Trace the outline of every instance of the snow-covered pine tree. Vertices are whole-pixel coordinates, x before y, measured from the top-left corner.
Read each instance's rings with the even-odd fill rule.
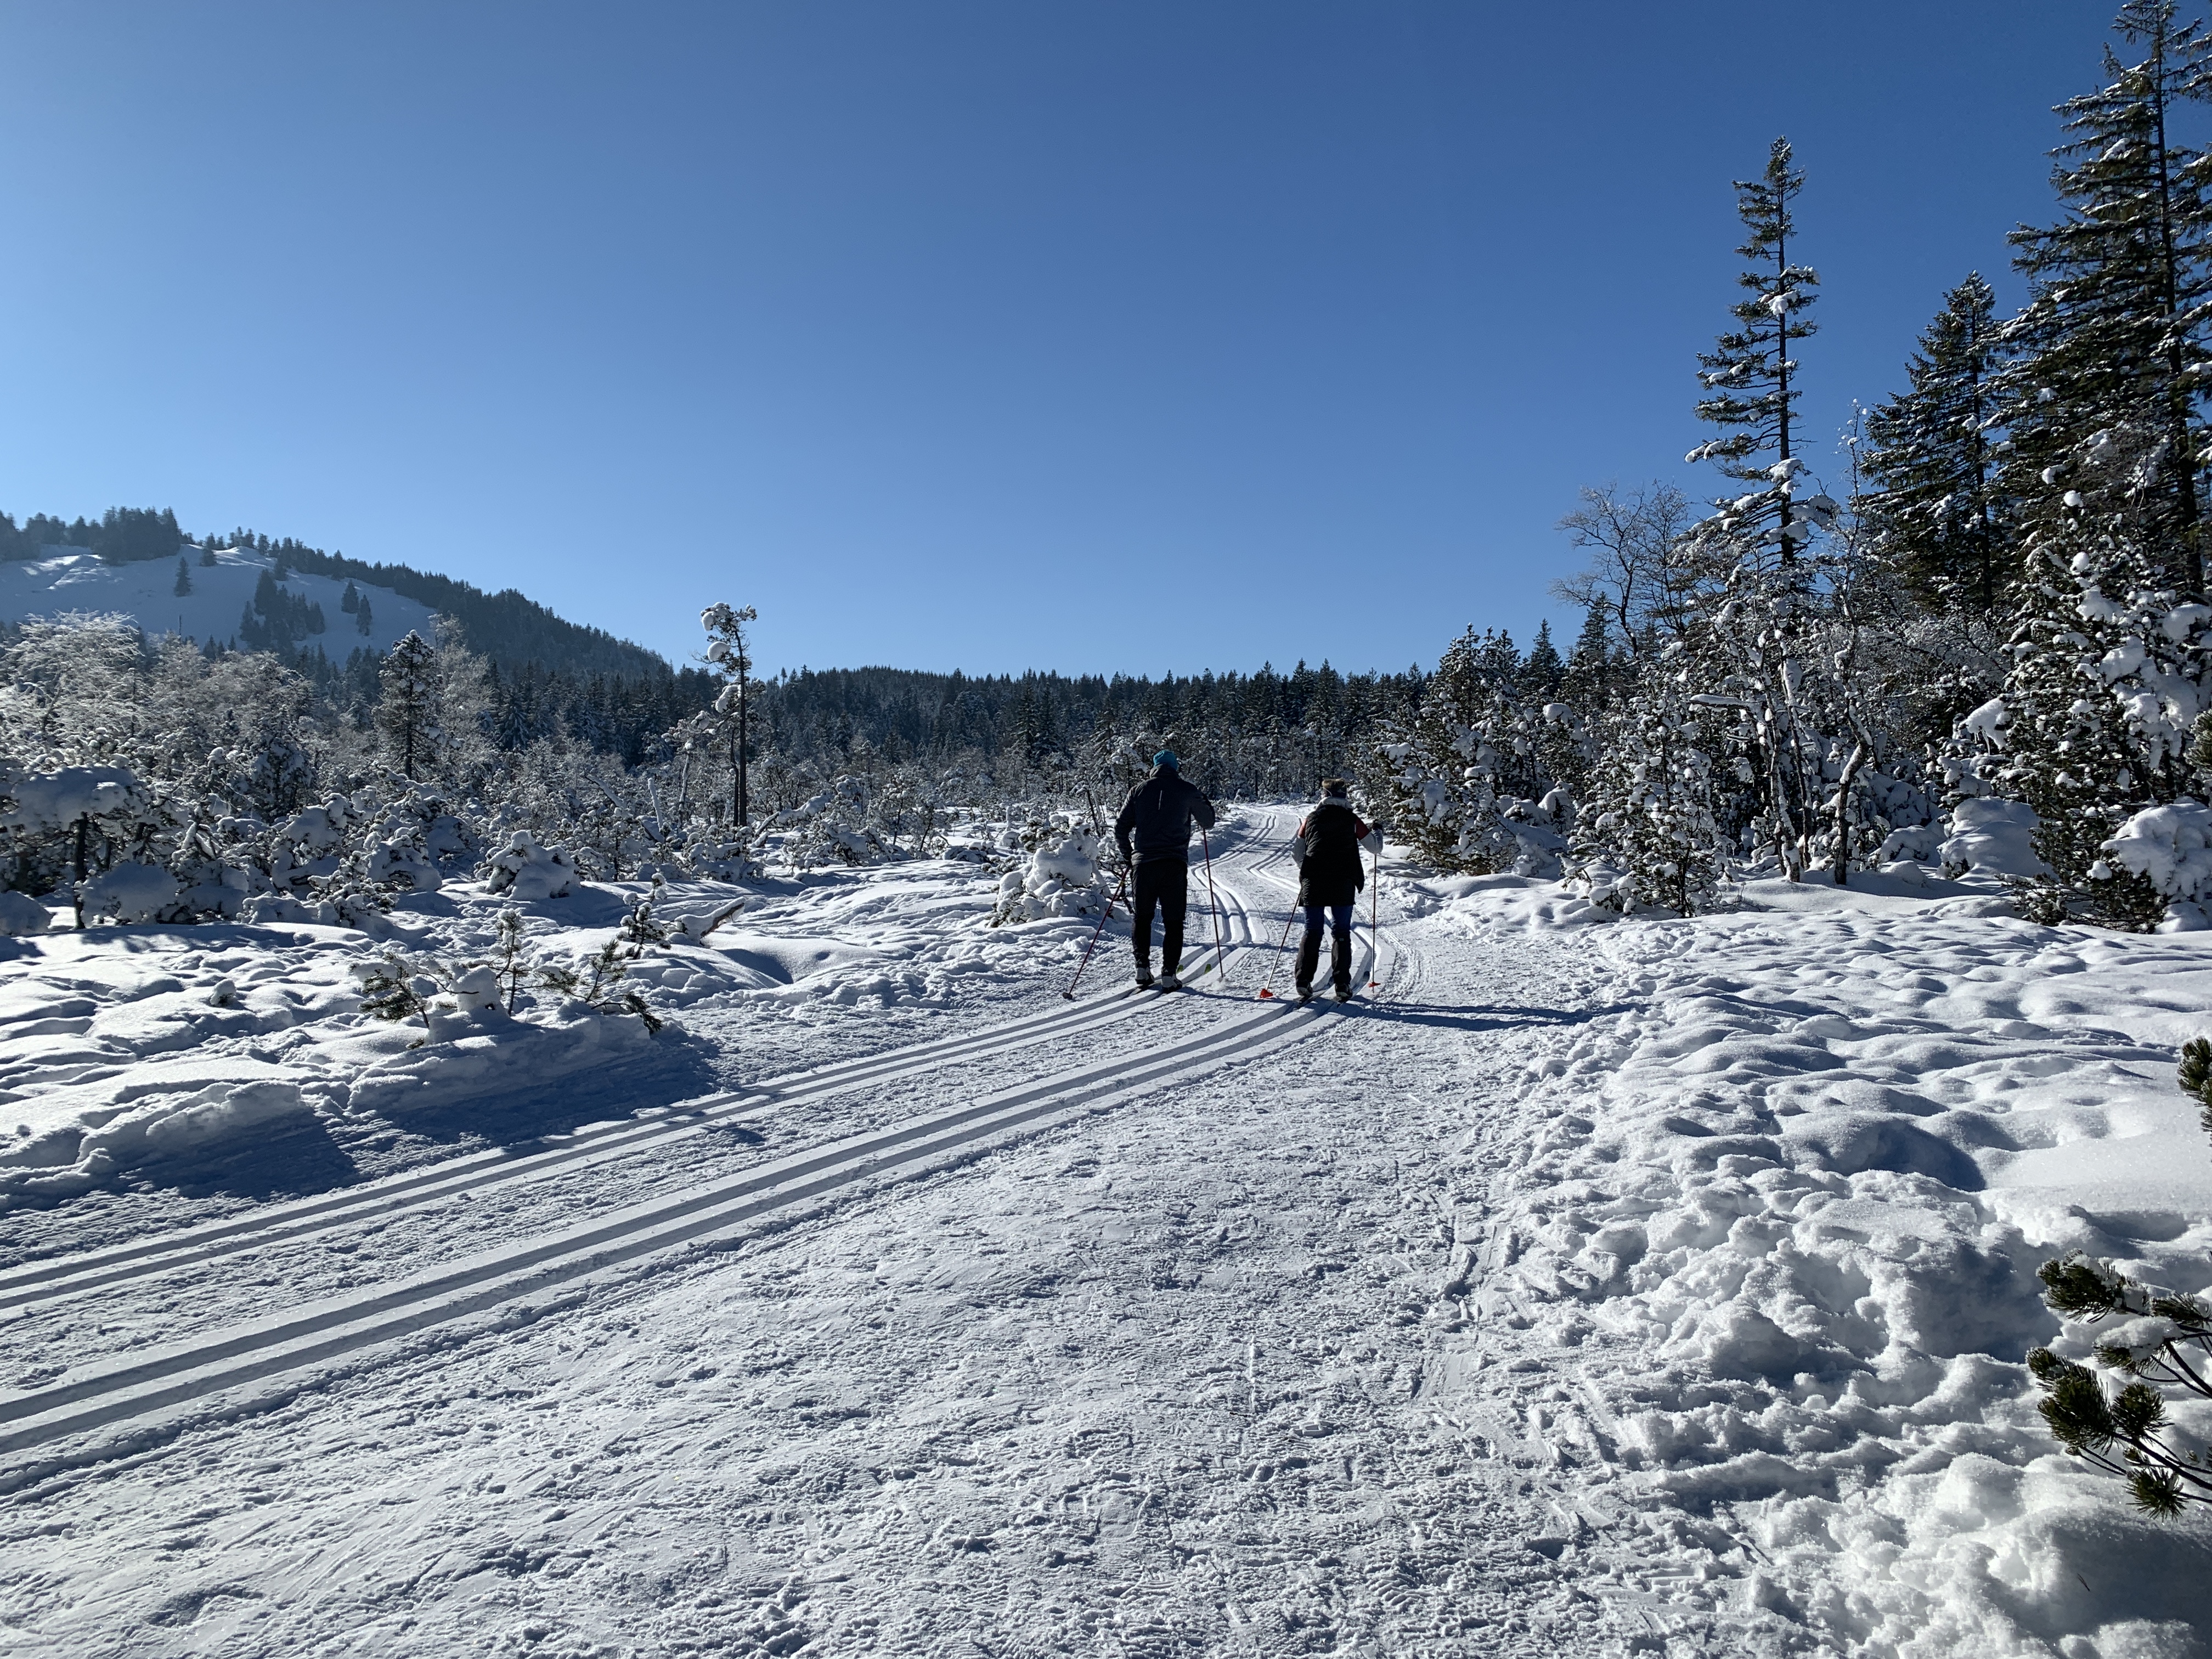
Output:
[[[2032,533],[2011,649],[2014,660],[1998,699],[1966,720],[1959,742],[1975,773],[2006,797],[2026,801],[2039,817],[2033,844],[2051,874],[2027,894],[2030,917],[2051,923],[2075,915],[2140,932],[2156,925],[2166,903],[2150,881],[2107,859],[2104,845],[2136,811],[2179,799],[2195,785],[2191,729],[2208,705],[2203,648],[2212,632],[2212,609],[2156,585],[2151,562],[2132,539],[2124,514],[2081,507],[2044,521]]]
[[[1923,602],[1984,620],[1996,617],[2014,568],[2013,510],[1996,468],[2002,374],[2010,352],[1995,314],[1995,291],[1977,272],[1947,294],[1943,307],[1923,333],[1907,367],[1909,387],[1869,413],[1861,463],[1871,487],[1854,501],[1868,528]]]
[[[1588,794],[1576,817],[1567,874],[1595,904],[1627,913],[1648,905],[1689,916],[1712,906],[1726,865],[1722,829],[1715,813],[1716,781],[1727,741],[1721,729],[1730,713],[1693,700],[1680,662],[1651,669],[1622,708],[1606,721]]]
[[[1776,138],[1761,178],[1735,182],[1739,215],[1748,234],[1737,252],[1751,264],[1738,278],[1747,296],[1730,308],[1739,325],[1720,336],[1712,352],[1700,354],[1700,381],[1707,394],[1696,405],[1696,414],[1723,432],[1691,453],[1690,460],[1712,460],[1730,477],[1764,483],[1768,475],[1767,454],[1786,462],[1793,457],[1793,423],[1800,390],[1792,382],[1794,344],[1817,329],[1800,314],[1814,301],[1818,275],[1809,267],[1791,264],[1789,249],[1795,228],[1790,204],[1804,185],[1804,173],[1791,167],[1792,151],[1787,138]]]
[[[438,733],[440,691],[435,651],[412,629],[393,646],[378,672],[381,695],[374,719],[396,763],[409,780],[416,779],[432,752]]]
[[[750,758],[749,725],[751,661],[745,627],[758,617],[755,607],[734,608],[718,602],[701,612],[701,622],[709,635],[704,659],[724,681],[713,708],[721,723],[732,773],[732,827],[741,834],[750,823],[749,770]]]
[[[2065,140],[2052,152],[2063,216],[2054,226],[2014,232],[2015,264],[2031,282],[2031,303],[2011,329],[2022,351],[2007,419],[2013,441],[2011,487],[2033,528],[2047,528],[2065,512],[2086,508],[2100,527],[2117,515],[2125,538],[2149,563],[2152,585],[2197,598],[2204,591],[2202,400],[2212,354],[2212,213],[2207,213],[2208,154],[2181,141],[2173,129],[2179,106],[2212,100],[2212,43],[2199,21],[2177,25],[2174,0],[2125,0],[2115,27],[2140,58],[2130,64],[2106,49],[2104,87],[2058,106]]]
[[[1613,702],[1615,684],[1625,676],[1618,672],[1610,644],[1607,612],[1602,601],[1594,597],[1589,603],[1582,629],[1566,662],[1559,690],[1561,699],[1593,718],[1605,712]]]

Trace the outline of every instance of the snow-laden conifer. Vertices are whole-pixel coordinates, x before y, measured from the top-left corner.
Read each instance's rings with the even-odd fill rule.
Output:
[[[1855,504],[1916,595],[1929,605],[1962,610],[1980,619],[1996,616],[2013,572],[2013,507],[1998,473],[2002,377],[2010,351],[1995,312],[1995,290],[1974,272],[1947,295],[1943,307],[1923,333],[1907,366],[1909,387],[1869,413],[1862,463],[1869,484]]]
[[[2119,927],[2146,930],[2161,919],[2166,902],[2147,876],[2108,855],[2106,845],[2137,811],[2182,798],[2197,785],[2191,730],[2206,707],[2204,647],[2212,635],[2212,610],[2161,586],[2123,513],[2077,508],[2045,520],[2033,534],[2010,648],[2014,660],[1999,696],[1964,720],[1958,744],[1962,769],[1997,793],[2028,804],[2039,818],[2033,845],[2051,873],[2030,897],[2032,915],[2052,922],[2076,914]]]
[[[2011,488],[2035,528],[2049,529],[2071,495],[2093,515],[2119,518],[2155,585],[2198,597],[2203,592],[2204,437],[2200,411],[2212,353],[2212,216],[2207,206],[2207,152],[2182,138],[2184,106],[2212,99],[2212,40],[2199,21],[2179,24],[2173,0],[2126,0],[2117,20],[2130,62],[2106,48],[2104,86],[2059,105],[2065,139],[2053,153],[2061,216],[2054,225],[2015,233],[2016,264],[2032,283],[2030,305],[2011,330],[2022,353],[2008,416],[2013,442]]]
[[[1721,428],[1723,434],[1691,452],[1690,460],[1711,460],[1730,477],[1755,483],[1765,478],[1769,453],[1786,462],[1795,453],[1794,422],[1801,389],[1795,380],[1794,344],[1816,332],[1816,325],[1802,314],[1814,302],[1819,276],[1811,268],[1792,262],[1790,248],[1795,229],[1792,204],[1803,187],[1806,175],[1792,167],[1792,150],[1787,138],[1777,137],[1759,179],[1736,181],[1737,209],[1747,235],[1737,252],[1749,264],[1738,280],[1747,296],[1730,308],[1738,325],[1721,334],[1712,351],[1700,354],[1700,382],[1706,394],[1695,406],[1698,417]]]
[[[1679,662],[1669,670],[1650,673],[1620,710],[1605,720],[1587,798],[1580,804],[1571,839],[1568,876],[1593,903],[1628,913],[1647,906],[1687,916],[1711,908],[1725,872],[1726,848],[1715,805],[1728,744],[1725,727],[1741,715],[1693,697]]]

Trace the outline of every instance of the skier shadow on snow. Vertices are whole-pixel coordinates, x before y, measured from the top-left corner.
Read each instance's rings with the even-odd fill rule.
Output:
[[[1400,1003],[1352,1004],[1348,1008],[1409,1024],[1468,1031],[1482,1031],[1528,1027],[1573,1025],[1631,1011],[1634,1005],[1624,1003],[1577,1010],[1563,1010],[1536,1006],[1501,1006],[1478,1005],[1452,1006]]]

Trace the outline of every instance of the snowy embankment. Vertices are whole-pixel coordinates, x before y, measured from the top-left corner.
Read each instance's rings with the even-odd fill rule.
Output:
[[[1712,1553],[1689,1580],[1643,1565],[1656,1615],[1706,1607],[1869,1654],[2191,1655],[2203,1576],[2212,1557],[2202,1515],[2162,1523],[2132,1514],[2118,1481],[2057,1453],[2021,1360],[2041,1342],[2086,1362],[2093,1337],[2045,1308],[2036,1267],[2074,1249],[2112,1259],[2134,1278],[2190,1293],[2212,1286],[2212,1145],[2172,1079],[2179,1044],[2212,1029],[2212,939],[2031,927],[1948,884],[1869,878],[1857,890],[1753,883],[1740,911],[1689,921],[1587,926],[1582,937],[1614,977],[1574,1044],[1527,1071],[1526,1143],[1507,1147],[1486,1215],[1462,1218],[1486,1239],[1488,1313],[1526,1329],[1589,1404],[1591,1473],[1676,1542],[1705,1534]],[[1447,919],[1490,939],[1575,922],[1588,913],[1508,878],[1451,901]],[[1657,1532],[1632,1549],[1593,1537],[1590,1559],[1632,1587]]]

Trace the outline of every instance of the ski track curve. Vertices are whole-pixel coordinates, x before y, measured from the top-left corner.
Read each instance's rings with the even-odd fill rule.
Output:
[[[769,1159],[725,1178],[662,1194],[567,1228],[522,1237],[426,1272],[73,1372],[50,1384],[0,1395],[0,1490],[22,1489],[58,1468],[127,1454],[144,1442],[147,1419],[168,1419],[156,1437],[187,1425],[212,1401],[218,1416],[239,1410],[236,1390],[332,1364],[424,1331],[503,1310],[510,1319],[536,1318],[596,1273],[751,1231],[781,1211],[838,1201],[952,1166],[1011,1140],[1062,1127],[1207,1073],[1261,1059],[1327,1026],[1322,1011],[1273,1001],[1226,1012],[1186,1039],[1059,1072],[966,1102]],[[0,1311],[24,1312],[59,1300],[109,1293],[228,1255],[290,1246],[373,1219],[392,1220],[493,1186],[544,1180],[639,1155],[718,1127],[1101,1031],[1159,1004],[1126,988],[997,1026],[798,1073],[572,1135],[539,1152],[483,1153],[260,1214],[0,1273]],[[1255,902],[1238,888],[1248,878],[1285,889],[1286,813],[1248,808],[1252,818],[1220,850],[1213,872],[1218,912],[1194,905],[1191,945],[1206,946],[1193,986],[1219,972],[1213,996],[1253,994],[1238,973],[1267,947],[1277,903]],[[105,1429],[108,1443],[40,1455],[43,1449]],[[1363,928],[1356,972],[1372,976],[1376,945]],[[115,1425],[140,1425],[117,1442]]]

